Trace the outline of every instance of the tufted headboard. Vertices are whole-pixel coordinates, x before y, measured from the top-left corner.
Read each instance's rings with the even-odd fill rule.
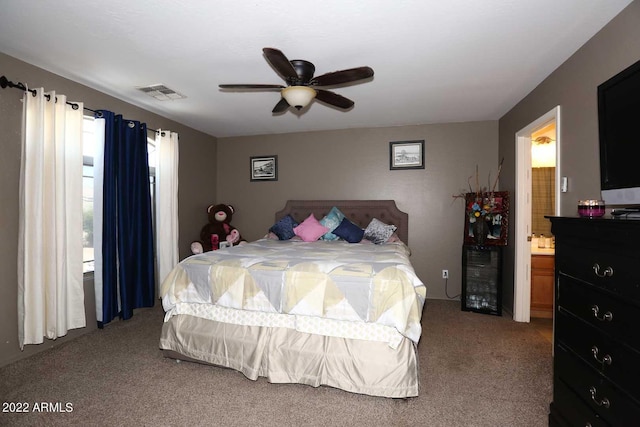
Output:
[[[399,210],[393,200],[289,200],[283,209],[275,213],[275,220],[277,221],[288,214],[292,216],[296,221],[301,222],[311,213],[319,220],[323,218],[331,209],[334,205],[341,210],[350,221],[362,228],[366,228],[372,218],[376,218],[383,222],[396,225],[398,227],[396,231],[397,235],[404,243],[408,245],[408,214]]]

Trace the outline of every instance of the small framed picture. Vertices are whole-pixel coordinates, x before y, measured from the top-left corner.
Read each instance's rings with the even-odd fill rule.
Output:
[[[425,144],[424,140],[416,140],[414,141],[404,141],[390,142],[390,170],[413,169],[425,169],[424,143]]]
[[[277,155],[273,155],[269,156],[260,156],[250,157],[250,181],[277,181]]]

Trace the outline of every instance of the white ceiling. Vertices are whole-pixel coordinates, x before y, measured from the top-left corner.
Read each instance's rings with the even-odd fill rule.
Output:
[[[343,0],[308,1],[304,0],[213,0],[111,0],[106,2],[67,0],[0,0],[0,51],[217,137],[321,130],[487,120],[497,120],[632,1],[628,0]],[[367,65],[375,69],[373,80],[332,90],[356,102],[350,111],[341,111],[315,101],[300,114],[291,109],[281,116],[270,113],[280,97],[277,92],[228,92],[217,89],[220,83],[284,84],[262,55],[262,47],[278,48],[290,59],[306,59],[316,65],[316,76],[328,72]],[[157,101],[135,88],[160,83],[188,97],[181,100]],[[9,80],[20,81],[21,76],[7,76]]]

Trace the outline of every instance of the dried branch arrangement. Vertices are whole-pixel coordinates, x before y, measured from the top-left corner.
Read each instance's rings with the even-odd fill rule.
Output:
[[[481,187],[479,179],[479,174],[478,165],[476,165],[475,178],[475,186],[472,187],[472,182],[474,175],[469,176],[468,181],[468,192],[466,190],[456,195],[451,196],[455,199],[461,198],[465,200],[465,193],[473,193],[480,195],[486,193],[494,193],[500,178],[501,171],[504,161],[503,157],[499,163],[497,175],[495,179],[491,185],[491,174],[489,173],[486,187]]]

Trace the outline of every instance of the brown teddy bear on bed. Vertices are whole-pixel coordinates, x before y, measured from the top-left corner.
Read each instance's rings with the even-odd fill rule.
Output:
[[[209,222],[202,228],[200,235],[200,240],[192,242],[191,249],[193,254],[198,254],[219,249],[221,242],[227,242],[231,245],[237,245],[242,242],[244,242],[238,230],[230,224],[234,210],[233,206],[224,204],[218,204],[216,205],[210,205],[207,210]]]

